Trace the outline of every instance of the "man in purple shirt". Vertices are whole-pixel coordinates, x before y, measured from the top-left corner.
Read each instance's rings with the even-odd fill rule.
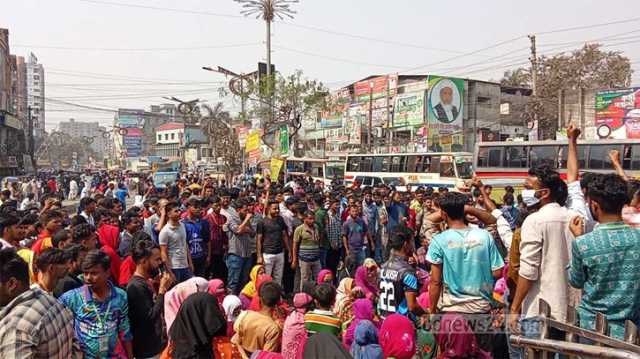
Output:
[[[369,233],[365,221],[361,218],[360,211],[357,205],[350,206],[350,215],[344,223],[342,227],[343,244],[347,256],[352,256],[357,266],[362,265],[367,255],[365,238],[368,240],[372,253],[375,252],[375,246]]]

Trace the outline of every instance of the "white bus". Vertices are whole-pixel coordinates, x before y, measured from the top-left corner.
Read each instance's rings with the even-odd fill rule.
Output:
[[[473,173],[472,164],[472,154],[465,152],[448,152],[444,153],[401,153],[379,154],[355,154],[347,156],[345,164],[345,186],[351,186],[356,179],[362,186],[374,186],[381,183],[404,187],[409,186],[413,190],[420,186],[437,188],[444,187],[452,189],[463,185],[465,179],[470,179]]]
[[[314,181],[320,180],[326,185],[330,184],[331,179],[327,177],[327,160],[325,159],[310,158],[304,157],[296,158],[298,157],[289,157],[285,159],[285,175],[302,176],[311,176]]]

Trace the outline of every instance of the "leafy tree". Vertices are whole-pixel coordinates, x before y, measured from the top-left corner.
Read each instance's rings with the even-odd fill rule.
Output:
[[[255,105],[252,111],[254,116],[262,119],[263,142],[272,149],[275,144],[275,132],[282,126],[286,124],[289,128],[289,142],[296,138],[304,120],[315,120],[319,112],[329,108],[331,100],[329,94],[329,90],[320,81],[307,79],[299,69],[294,74],[287,76],[275,75],[258,85],[263,88],[263,96],[249,96],[248,99],[254,101]]]
[[[581,88],[617,88],[630,86],[632,71],[629,59],[620,52],[616,51],[603,51],[600,44],[586,44],[581,48],[568,53],[551,56],[542,56],[538,58],[537,86],[538,98],[532,100],[524,115],[526,120],[537,119],[542,130],[543,138],[552,138],[556,130],[558,94],[560,90],[577,90]],[[531,70],[527,68],[520,68],[505,72],[501,84],[508,86],[523,86],[532,87]]]
[[[209,139],[210,148],[214,149],[217,156],[222,158],[228,173],[236,173],[240,168],[240,155],[241,151],[237,134],[231,130],[232,126],[232,121],[229,112],[223,110],[223,104],[219,102],[213,108],[206,104],[199,105],[205,111],[199,110],[198,114],[205,112],[199,121],[200,126],[204,133],[208,135]]]

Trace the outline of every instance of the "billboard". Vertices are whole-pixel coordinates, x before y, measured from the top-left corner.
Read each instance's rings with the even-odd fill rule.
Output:
[[[203,131],[200,127],[185,126],[185,145],[189,146],[190,145],[205,144],[209,144],[209,139],[207,135]]]
[[[394,126],[419,126],[424,124],[424,105],[425,91],[421,91],[417,92],[406,93],[396,96],[394,108]]]
[[[464,104],[464,80],[430,75],[428,78],[428,94],[427,109],[429,146],[431,151],[458,151],[462,149],[462,140]]]
[[[595,119],[597,130],[597,135],[601,138],[630,139],[640,139],[640,88],[629,88],[627,89],[620,89],[597,92],[595,98]]]
[[[375,77],[355,83],[354,88],[354,95],[357,101],[363,102],[369,100],[370,94],[374,100],[376,99],[394,95],[397,89],[398,75],[390,75]]]
[[[143,126],[144,122],[144,116],[145,110],[125,109],[119,109],[117,117],[117,126],[123,128],[139,128]]]

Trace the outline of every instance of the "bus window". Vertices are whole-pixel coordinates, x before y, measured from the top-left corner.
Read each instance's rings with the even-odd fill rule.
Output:
[[[363,157],[361,163],[361,172],[371,172],[372,170],[372,166],[373,158],[371,157]]]
[[[373,177],[373,181],[372,185],[375,186],[383,182],[381,178],[379,177]]]
[[[484,148],[480,148],[478,152],[478,160],[477,166],[481,168],[484,167],[502,167],[501,161],[502,153],[502,147],[486,147]]]
[[[558,152],[558,168],[565,169],[567,165],[568,146],[560,146]],[[578,145],[577,151],[578,153],[578,162],[579,168],[583,169],[586,168],[587,148],[589,148],[585,145]]]
[[[631,160],[631,169],[634,170],[640,170],[640,145],[633,145],[632,147]]]
[[[361,157],[356,157],[358,156],[354,157],[349,157],[349,158],[347,162],[347,171],[354,172],[359,172],[360,170],[360,161]]]
[[[432,156],[429,168],[426,172],[431,173],[440,173],[440,157],[438,156]]]
[[[619,145],[589,145],[589,169],[600,169],[611,170],[612,166],[611,162],[609,158],[609,151],[613,149],[620,151],[622,147]]]
[[[557,167],[556,159],[557,155],[557,146],[530,146],[530,167],[534,167],[543,164],[551,166],[553,168]]]
[[[393,156],[392,159],[391,164],[391,168],[390,172],[404,172],[401,165],[403,156]]]
[[[322,177],[324,176],[322,164],[316,164],[318,165],[313,167],[311,172],[313,177]]]
[[[505,157],[504,162],[504,167],[515,168],[527,168],[527,146],[508,146],[510,147],[505,147],[504,154]]]
[[[382,172],[390,172],[391,162],[391,157],[389,156],[383,156],[382,159]]]
[[[406,157],[406,172],[412,173],[419,172],[417,169],[416,163],[419,156],[411,155],[407,156]]]
[[[385,157],[380,156],[377,156],[373,157],[373,166],[372,171],[375,172],[382,172],[383,164],[383,158]]]

